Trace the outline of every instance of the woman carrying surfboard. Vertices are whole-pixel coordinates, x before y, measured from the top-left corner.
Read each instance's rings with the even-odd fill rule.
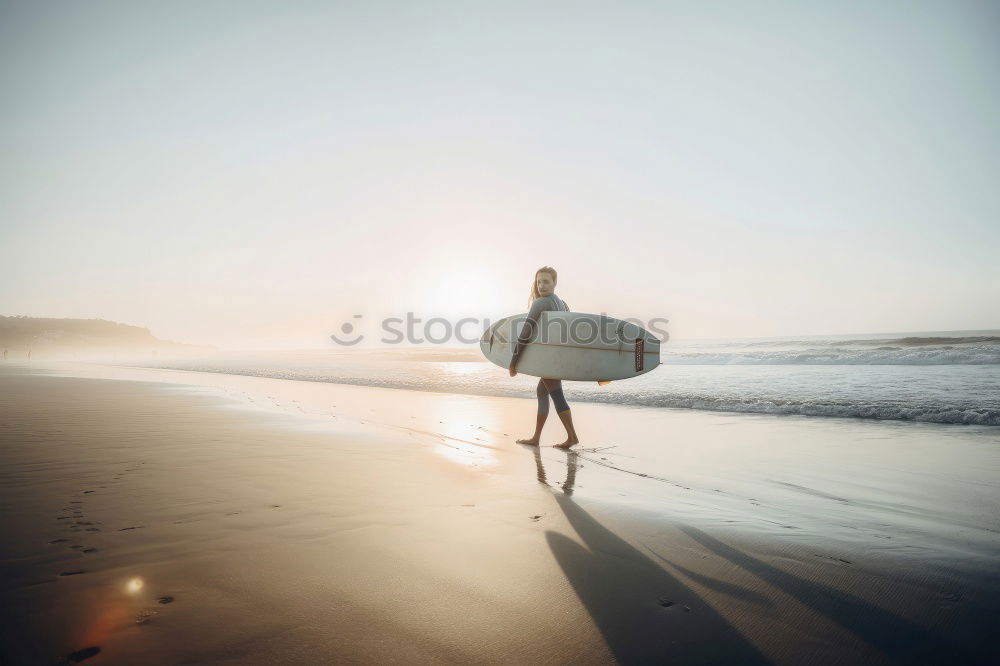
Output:
[[[554,292],[557,281],[557,272],[553,267],[544,266],[536,271],[531,290],[531,298],[528,320],[519,337],[510,363],[509,372],[511,377],[516,376],[516,368],[522,347],[530,341],[534,330],[538,325],[540,314],[545,311],[569,311],[568,306]],[[549,398],[551,398],[557,413],[567,432],[567,440],[555,447],[568,448],[579,442],[573,423],[571,410],[563,394],[561,380],[542,378],[537,385],[536,392],[538,407],[535,432],[531,438],[516,440],[519,443],[538,447],[541,432],[549,412]]]

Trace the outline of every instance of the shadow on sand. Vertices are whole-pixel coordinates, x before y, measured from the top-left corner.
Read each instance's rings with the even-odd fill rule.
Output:
[[[862,599],[814,581],[797,577],[738,550],[694,527],[683,525],[682,530],[695,541],[714,553],[739,566],[827,617],[896,661],[909,664],[916,663],[938,664],[951,663],[974,664],[987,662],[967,652],[961,647],[916,624],[881,609]]]
[[[549,531],[545,534],[554,557],[594,621],[617,660],[622,663],[749,664],[769,663],[740,633],[687,586],[665,570],[661,566],[599,523],[571,499],[577,464],[575,454],[569,453],[567,482],[554,497],[570,523],[586,547],[560,533]],[[682,531],[707,550],[732,562],[836,622],[885,655],[894,663],[986,663],[981,659],[916,625],[848,594],[790,574],[742,552],[691,526],[682,526]],[[702,582],[729,595],[767,608],[773,604],[762,595],[730,583],[707,578]],[[548,485],[540,456],[535,454],[539,481]],[[652,553],[672,566],[677,566],[657,553]],[[830,653],[827,658],[835,662],[838,655]]]
[[[576,472],[576,455],[569,452],[567,481],[562,484],[563,494],[555,494],[557,502],[586,547],[558,532],[546,531],[546,537],[555,558],[601,632],[609,648],[620,663],[662,663],[668,660],[680,664],[763,664],[769,662],[721,616],[687,587],[638,550],[605,528],[577,505],[570,497]],[[547,484],[540,457],[536,455],[538,481]]]

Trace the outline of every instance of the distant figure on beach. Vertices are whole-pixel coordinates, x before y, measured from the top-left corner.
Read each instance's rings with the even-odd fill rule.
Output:
[[[28,350],[27,355],[27,360],[30,360],[31,358],[31,350]]]
[[[3,354],[3,360],[7,361],[8,351],[9,350],[5,349],[4,349]]]
[[[524,327],[516,343],[509,370],[510,376],[514,377],[517,373],[516,368],[522,348],[531,338],[538,325],[541,312],[548,311],[569,311],[568,307],[554,292],[557,281],[557,271],[551,267],[545,266],[537,270],[532,284],[528,322]],[[571,410],[564,396],[560,379],[541,378],[538,383],[536,391],[538,406],[535,432],[531,438],[516,440],[521,444],[538,446],[541,432],[549,412],[549,398],[551,397],[557,413],[567,432],[567,440],[555,446],[559,448],[569,448],[579,442],[573,423]]]

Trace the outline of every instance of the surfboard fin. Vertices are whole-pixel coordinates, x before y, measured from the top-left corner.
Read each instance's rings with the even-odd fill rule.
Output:
[[[597,382],[599,386],[603,386],[611,383],[612,380],[600,380]]]

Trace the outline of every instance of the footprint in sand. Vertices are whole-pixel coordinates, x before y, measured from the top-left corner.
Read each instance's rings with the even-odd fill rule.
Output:
[[[154,616],[158,614],[158,611],[154,610],[143,610],[136,616],[135,624],[140,625],[146,624],[150,622]]]
[[[125,528],[121,528],[116,531],[126,531],[140,529],[144,528],[146,526],[130,526]]]
[[[96,646],[91,646],[69,654],[67,657],[67,661],[71,664],[77,664],[96,655],[100,652],[100,648]]]
[[[158,603],[163,604],[168,604],[173,602],[174,601],[174,597],[170,596],[163,596],[158,599]]]
[[[817,557],[835,562],[844,564],[850,567],[853,563],[850,561],[845,559],[827,555],[819,554],[814,553],[813,556]]]
[[[60,576],[70,576],[83,574],[86,572],[83,570],[74,570],[76,571],[62,572],[58,575]]]
[[[88,554],[96,552],[98,552],[98,549],[94,547],[90,547],[82,550],[83,553]]]
[[[68,541],[68,539],[62,538],[58,539],[57,539],[49,541],[48,543],[51,544],[63,543]]]

